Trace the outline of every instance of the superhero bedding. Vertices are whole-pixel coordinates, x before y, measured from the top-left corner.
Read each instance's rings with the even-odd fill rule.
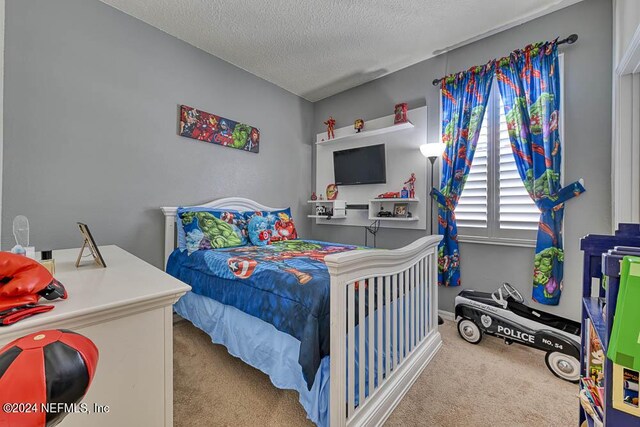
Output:
[[[330,277],[323,260],[326,255],[359,249],[355,246],[307,240],[287,240],[273,243],[267,246],[244,246],[211,250],[201,250],[191,253],[178,249],[170,255],[167,266],[168,273],[192,286],[192,293],[204,296],[258,318],[300,341],[298,360],[308,389],[312,388],[316,374],[323,358],[329,354],[329,305]]]

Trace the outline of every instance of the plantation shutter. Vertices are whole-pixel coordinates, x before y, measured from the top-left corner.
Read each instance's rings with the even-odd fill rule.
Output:
[[[457,206],[455,210],[456,220],[459,227],[483,228],[487,228],[488,208],[487,202],[488,174],[488,132],[487,119],[490,114],[485,114],[475,153],[468,177]]]
[[[509,138],[502,100],[499,103],[499,228],[504,229],[537,230],[540,214],[540,212],[527,192],[518,172],[511,146]]]

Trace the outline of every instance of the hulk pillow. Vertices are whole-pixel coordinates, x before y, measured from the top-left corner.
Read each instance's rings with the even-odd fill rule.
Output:
[[[264,246],[270,244],[271,236],[270,225],[270,221],[266,218],[262,216],[255,215],[249,220],[248,229],[249,238],[252,244],[256,246]]]
[[[243,216],[240,212],[225,211],[197,208],[193,209],[187,208],[182,208],[178,210],[177,215],[182,225],[185,235],[185,245],[188,252],[190,254],[198,250],[215,249],[241,246],[247,244],[246,231],[246,224]]]

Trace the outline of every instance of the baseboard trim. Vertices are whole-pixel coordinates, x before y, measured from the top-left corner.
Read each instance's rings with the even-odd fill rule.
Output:
[[[454,313],[443,310],[438,310],[438,313],[443,319],[451,321],[455,321],[455,317]]]

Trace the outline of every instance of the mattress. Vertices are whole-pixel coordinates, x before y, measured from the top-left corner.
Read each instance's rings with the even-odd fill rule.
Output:
[[[167,266],[168,273],[192,286],[192,292],[233,307],[272,325],[279,331],[286,333],[300,341],[298,360],[308,389],[312,388],[315,376],[323,358],[329,354],[330,347],[329,332],[329,310],[330,278],[324,259],[325,255],[360,249],[356,246],[308,240],[289,240],[262,247],[252,246],[199,251],[188,255],[186,251],[175,250],[169,258]]]

